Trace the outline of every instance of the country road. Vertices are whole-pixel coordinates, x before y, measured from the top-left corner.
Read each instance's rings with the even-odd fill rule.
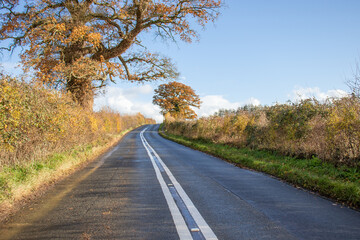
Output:
[[[147,125],[139,128],[127,134],[115,148],[83,169],[64,180],[38,200],[21,211],[0,228],[0,239],[152,239],[156,240],[187,239],[320,239],[360,239],[360,212],[343,207],[306,191],[294,187],[264,174],[238,168],[222,160],[183,146],[162,138],[157,133],[158,125]]]

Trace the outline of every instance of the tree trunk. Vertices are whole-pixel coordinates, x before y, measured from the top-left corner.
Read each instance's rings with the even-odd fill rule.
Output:
[[[92,83],[89,80],[85,79],[81,79],[73,77],[69,80],[68,79],[67,85],[66,87],[68,91],[70,91],[75,102],[76,102],[85,109],[91,111],[93,111],[94,96],[94,91],[92,87]]]

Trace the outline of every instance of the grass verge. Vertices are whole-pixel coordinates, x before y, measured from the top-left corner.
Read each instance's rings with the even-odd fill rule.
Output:
[[[113,146],[128,132],[133,129],[129,129],[117,134],[108,136],[108,138],[96,141],[92,143],[75,147],[68,151],[54,154],[45,159],[35,161],[25,164],[8,166],[4,166],[0,171],[0,222],[6,218],[10,214],[14,212],[31,200],[34,199],[43,193],[47,189],[55,183],[79,169],[98,157],[103,153]]]
[[[160,130],[160,135],[168,139],[187,146],[213,155],[235,164],[240,167],[251,169],[269,174],[286,181],[296,186],[304,188],[318,193],[323,196],[327,197],[356,209],[360,209],[360,169],[344,166],[336,166],[330,163],[326,163],[315,157],[311,159],[301,159],[280,155],[267,151],[252,150],[245,148],[241,149],[222,144],[213,143],[205,140],[193,139],[166,133]]]

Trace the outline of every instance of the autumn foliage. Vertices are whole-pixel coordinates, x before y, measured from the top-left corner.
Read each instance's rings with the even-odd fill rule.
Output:
[[[64,89],[72,93],[72,97],[84,107],[91,108],[94,94],[100,89],[116,78],[124,79],[136,82],[176,78],[178,72],[169,59],[158,54],[148,51],[141,41],[142,33],[153,33],[163,38],[173,40],[180,39],[189,43],[198,35],[191,25],[196,22],[201,26],[216,18],[221,4],[221,0],[162,0],[156,1],[146,0],[29,0],[24,2],[15,0],[0,1],[0,39],[9,44],[5,49],[12,50],[18,46],[25,47],[21,57],[25,68],[35,71],[36,80],[57,89]]]
[[[184,84],[174,81],[167,84],[162,84],[155,90],[155,94],[153,98],[153,103],[161,107],[161,113],[165,116],[169,115],[171,117],[177,119],[193,119],[197,117],[196,113],[194,111],[191,107],[199,108],[201,102],[199,97],[192,88]]]
[[[118,134],[126,129],[149,123],[155,123],[154,120],[145,118],[142,114],[127,116],[129,115],[121,115],[109,109],[104,109],[98,112],[84,111],[81,107],[74,103],[69,95],[58,91],[45,89],[44,87],[27,83],[1,74],[0,81],[0,170],[4,165],[15,164],[21,164],[45,158],[50,154],[57,152],[66,151],[80,145],[89,144],[98,141],[104,141],[114,135]]]
[[[248,147],[253,149],[268,150],[301,158],[303,157],[310,158],[314,156],[318,157],[323,160],[339,165],[360,166],[360,102],[359,98],[353,96],[340,99],[329,100],[325,103],[321,103],[313,99],[302,100],[300,103],[278,104],[268,107],[259,107],[247,106],[234,110],[223,110],[214,115],[208,117],[204,117],[194,121],[188,121],[166,122],[166,130],[172,133],[196,139],[203,139],[214,142],[227,144],[239,147]]]

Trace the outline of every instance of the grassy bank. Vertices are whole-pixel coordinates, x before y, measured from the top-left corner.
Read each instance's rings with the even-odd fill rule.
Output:
[[[76,170],[98,156],[118,141],[126,131],[145,124],[154,123],[154,120],[146,118],[140,113],[132,115],[123,115],[108,108],[104,108],[97,112],[83,108],[75,102],[69,93],[46,88],[46,86],[40,85],[6,75],[0,72],[0,217],[17,208],[38,195],[53,183]]]
[[[160,132],[162,136],[168,139],[190,147],[210,154],[216,156],[233,163],[241,167],[248,168],[267,173],[300,187],[316,192],[322,195],[333,199],[339,202],[355,208],[360,208],[360,171],[355,167],[350,167],[345,165],[337,166],[331,163],[322,161],[314,157],[310,159],[302,159],[280,155],[267,151],[255,150],[251,150],[247,148],[238,148],[223,144],[217,144],[206,140],[192,139],[181,136]]]
[[[360,168],[360,98],[351,96],[338,99],[329,99],[323,103],[313,99],[308,99],[293,103],[289,102],[285,104],[276,104],[272,106],[246,106],[233,110],[221,110],[213,115],[190,121],[167,121],[164,128],[170,133],[187,137],[193,139],[205,139],[212,142],[226,144],[242,148],[246,147],[253,149],[274,151],[284,155],[295,156],[299,158],[310,158],[314,155],[323,161],[339,165],[346,165]]]
[[[55,183],[79,169],[98,157],[103,153],[116,144],[131,128],[118,134],[114,134],[105,139],[100,140],[87,144],[77,146],[67,151],[53,154],[44,159],[20,164],[4,166],[0,171],[0,220],[5,218],[10,213],[14,211],[31,200],[41,195],[44,191]]]
[[[97,112],[87,110],[76,104],[68,93],[53,90],[4,75],[0,74],[0,170],[4,167],[10,166],[32,164],[40,159],[44,159],[56,153],[70,151],[76,146],[81,145],[87,145],[97,141],[101,141],[109,136],[118,134],[127,129],[144,124],[153,123],[153,119],[148,119],[139,113],[132,115],[122,115],[110,109],[105,108]]]

